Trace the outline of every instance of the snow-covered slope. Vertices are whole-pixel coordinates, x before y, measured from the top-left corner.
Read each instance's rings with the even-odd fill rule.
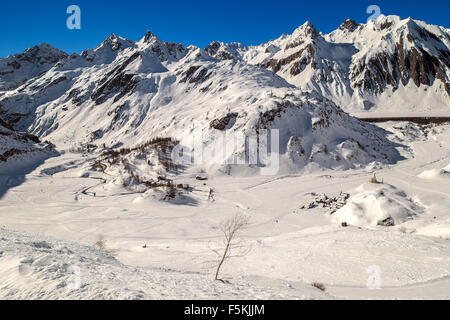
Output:
[[[46,72],[59,61],[67,57],[67,54],[46,44],[41,44],[26,50],[26,51],[21,54],[10,56],[4,59],[0,59],[0,93],[5,90],[14,89],[24,84],[29,80]]]
[[[367,24],[358,24],[349,18],[338,29],[327,35],[322,34],[308,21],[289,35],[284,35],[277,39],[259,46],[247,47],[237,44],[214,43],[207,47],[207,52],[220,59],[241,59],[251,64],[260,66],[272,71],[303,90],[316,90],[350,112],[372,111],[385,112],[395,112],[450,113],[450,38],[448,29],[412,19],[401,20],[398,16],[381,16],[375,21],[371,21]]]
[[[392,163],[399,159],[395,146],[384,137],[384,132],[375,126],[358,121],[342,111],[338,106],[315,91],[303,92],[272,72],[240,60],[220,60],[209,56],[213,49],[204,50],[163,42],[149,31],[144,38],[137,43],[112,35],[97,48],[64,58],[44,74],[13,90],[6,91],[0,98],[1,111],[5,117],[16,129],[25,130],[62,146],[75,146],[81,143],[110,147],[133,147],[157,137],[172,137],[178,139],[198,134],[206,149],[212,148],[221,135],[227,134],[227,144],[235,143],[233,134],[242,134],[248,137],[267,130],[280,129],[280,142],[279,151],[284,160],[282,164],[287,170],[300,169],[310,165],[331,168],[348,168],[373,162]],[[249,149],[244,139],[226,148],[221,159],[205,165],[221,166],[237,156],[242,156]],[[265,142],[258,140],[259,149],[266,148]],[[236,51],[242,50],[241,46],[236,45]]]
[[[0,228],[0,300],[32,299],[45,300],[49,299],[108,300],[180,299],[274,299],[331,299],[331,296],[308,284],[302,284],[293,289],[281,281],[272,283],[271,287],[265,285],[264,281],[241,277],[239,283],[227,284],[211,281],[209,274],[193,273],[185,273],[162,268],[143,269],[122,264],[107,250],[91,246],[84,246],[74,242],[56,240],[42,235],[13,231]]]
[[[12,127],[0,118],[0,174],[6,173],[13,168],[20,166],[24,164],[28,164],[37,158],[45,158],[56,154],[56,152],[53,145],[47,142],[43,143],[35,136],[25,133],[19,133],[14,131]]]

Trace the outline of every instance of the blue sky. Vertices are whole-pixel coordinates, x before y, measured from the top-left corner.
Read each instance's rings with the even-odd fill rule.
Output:
[[[0,57],[22,52],[27,48],[40,43],[47,43],[69,53],[76,52],[95,47],[112,33],[137,41],[144,36],[146,30],[150,30],[164,41],[178,42],[187,45],[192,44],[203,47],[214,40],[228,42],[237,41],[248,45],[259,44],[278,37],[283,33],[289,33],[309,19],[321,31],[326,33],[335,29],[348,17],[364,23],[370,15],[365,12],[369,5],[378,5],[384,15],[395,14],[404,18],[411,17],[449,28],[450,0],[398,0],[394,1],[366,0],[359,1],[299,0],[229,0],[225,1],[205,0],[158,0],[112,0],[108,1],[98,0],[41,0],[37,1],[0,0]],[[67,7],[74,4],[81,8],[81,30],[68,30],[66,26]]]

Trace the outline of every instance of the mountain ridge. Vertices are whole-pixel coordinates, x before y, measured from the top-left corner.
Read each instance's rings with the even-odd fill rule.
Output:
[[[399,105],[397,111],[414,112],[421,109],[432,112],[448,111],[450,107],[450,51],[450,38],[448,29],[409,18],[402,20],[397,16],[381,16],[375,21],[371,21],[367,24],[358,24],[352,19],[345,20],[338,29],[328,34],[322,34],[308,21],[289,35],[285,35],[258,46],[243,47],[240,51],[233,50],[236,44],[229,45],[224,43],[215,44],[215,56],[219,59],[241,59],[251,64],[257,65],[272,71],[303,90],[316,90],[342,107],[349,112],[379,111],[383,112],[390,111],[392,103]],[[398,89],[406,92],[398,93]]]
[[[389,85],[389,77],[377,78],[378,74],[370,66],[363,70],[356,69],[352,82],[348,72],[359,62],[353,58],[366,47],[348,42],[348,32],[357,33],[366,30],[367,26],[357,25],[348,19],[333,37],[340,38],[340,42],[329,42],[330,35],[322,35],[309,21],[296,29],[292,35],[286,35],[261,46],[249,47],[236,43],[230,45],[214,42],[204,50],[197,47],[165,42],[149,31],[137,42],[112,34],[96,48],[68,55],[43,44],[43,71],[38,74],[22,72],[11,87],[0,89],[0,116],[18,131],[25,131],[61,146],[76,148],[78,144],[102,145],[109,148],[130,147],[145,143],[157,137],[175,138],[188,145],[182,138],[191,136],[198,129],[206,149],[213,149],[222,134],[233,135],[242,134],[247,138],[260,132],[276,129],[280,131],[279,151],[282,156],[281,166],[288,171],[312,167],[351,168],[376,162],[393,163],[400,159],[396,146],[386,138],[386,133],[374,125],[363,123],[346,113],[349,109],[345,102],[362,89],[372,88],[365,83],[378,85],[381,89]],[[206,169],[234,170],[227,164],[249,152],[247,141],[240,141],[235,145],[225,148],[223,158],[217,163],[209,163]],[[375,103],[362,93],[361,102]],[[269,148],[267,144],[258,140],[258,149]],[[380,27],[385,18],[380,18],[372,27]],[[365,75],[358,90],[359,73]],[[8,58],[17,59],[20,64],[22,55]],[[0,76],[0,82],[11,83]],[[0,66],[6,64],[4,60],[0,60]],[[397,92],[404,90],[400,84]],[[438,40],[430,39],[432,45]]]
[[[302,90],[316,90],[342,107],[348,112],[381,111],[388,111],[392,102],[398,105],[398,112],[414,112],[421,111],[440,112],[450,110],[450,37],[449,29],[409,18],[403,20],[397,16],[381,16],[376,20],[361,25],[348,18],[335,30],[327,34],[320,33],[309,20],[294,30],[292,34],[284,34],[277,39],[255,46],[246,46],[240,43],[226,43],[214,41],[203,49],[205,53],[219,60],[241,59],[247,63],[271,70]],[[172,57],[179,59],[186,53],[187,47],[177,43],[163,42],[148,30],[144,37],[137,41],[128,40],[119,36],[112,34],[94,49],[85,50],[80,55],[74,54],[70,55],[46,44],[42,44],[27,50],[23,53],[0,60],[0,91],[14,89],[30,79],[49,70],[51,65],[68,58],[75,59],[80,56],[91,62],[106,64],[113,62],[118,52],[148,44],[152,46],[164,61]],[[19,76],[18,79],[12,79],[21,66],[20,61],[30,51],[44,51],[44,47],[48,53],[55,52],[54,56],[42,54],[42,59],[49,62],[37,72]],[[105,60],[94,59],[98,56]],[[397,93],[398,89],[405,92]]]

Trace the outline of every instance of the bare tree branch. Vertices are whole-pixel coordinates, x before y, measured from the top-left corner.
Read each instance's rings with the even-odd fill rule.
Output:
[[[237,257],[242,257],[246,255],[250,252],[250,249],[246,249],[241,239],[236,239],[237,234],[244,228],[248,225],[250,220],[249,216],[239,213],[237,213],[234,217],[224,222],[219,226],[224,236],[224,244],[225,248],[223,254],[219,255],[221,258],[218,265],[216,272],[215,279],[217,281],[223,281],[219,277],[220,270],[226,260]],[[210,249],[217,254],[219,254],[218,250]],[[236,251],[238,254],[231,254]]]

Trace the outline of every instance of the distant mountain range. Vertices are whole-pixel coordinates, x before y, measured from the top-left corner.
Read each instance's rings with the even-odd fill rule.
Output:
[[[378,20],[359,25],[348,19],[335,31],[327,35],[321,34],[309,21],[290,34],[258,46],[248,47],[241,44],[213,42],[204,49],[162,41],[150,31],[137,43],[112,34],[95,49],[69,55],[46,44],[41,44],[17,55],[0,60],[0,119],[13,130],[26,132],[51,141],[61,148],[86,143],[116,147],[136,145],[155,137],[172,137],[181,139],[196,130],[202,131],[205,146],[217,140],[213,132],[243,133],[247,135],[269,129],[280,129],[280,150],[290,167],[302,168],[312,163],[319,166],[347,168],[376,161],[390,163],[398,159],[398,153],[383,131],[375,126],[361,122],[345,112],[394,112],[415,113],[450,112],[449,49],[449,30],[410,19],[402,20],[395,16],[381,16]],[[225,152],[229,159],[246,150],[245,142]]]
[[[450,36],[449,29],[410,19],[402,20],[396,16],[383,16],[366,24],[358,24],[352,20],[347,20],[336,30],[326,35],[319,33],[311,23],[307,22],[289,35],[284,35],[277,39],[256,47],[247,47],[237,43],[227,44],[216,42],[209,45],[205,51],[218,59],[239,59],[251,64],[270,70],[303,90],[316,90],[339,105],[345,110],[351,112],[373,111],[405,113],[450,112]]]

